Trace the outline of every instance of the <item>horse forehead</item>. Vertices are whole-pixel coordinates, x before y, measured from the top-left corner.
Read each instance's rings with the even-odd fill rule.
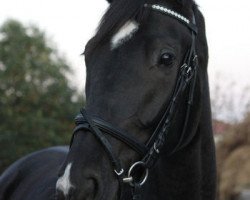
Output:
[[[71,171],[72,163],[69,163],[65,169],[64,173],[58,180],[56,184],[56,189],[62,191],[65,196],[67,196],[70,190],[70,189],[74,187],[72,183],[71,184],[70,175]]]
[[[139,28],[139,24],[134,20],[129,20],[119,29],[117,33],[115,33],[111,39],[111,49],[114,49],[118,47],[130,39],[131,39],[134,34]]]

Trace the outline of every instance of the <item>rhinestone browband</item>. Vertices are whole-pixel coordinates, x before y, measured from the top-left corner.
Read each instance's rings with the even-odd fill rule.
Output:
[[[188,24],[188,25],[190,24],[190,20],[176,12],[172,10],[165,7],[161,6],[157,4],[149,5],[151,4],[144,4],[144,7],[148,7],[153,9],[164,13],[175,17],[184,22]]]

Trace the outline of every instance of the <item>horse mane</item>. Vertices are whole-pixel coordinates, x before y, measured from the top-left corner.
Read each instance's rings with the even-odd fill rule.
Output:
[[[115,1],[111,1],[111,3],[107,11],[102,18],[99,25],[97,29],[96,35],[92,38],[86,46],[84,54],[87,55],[92,53],[97,47],[110,40],[113,35],[129,20],[131,19],[135,19],[138,23],[140,23],[141,19],[142,21],[145,14],[143,7],[146,2],[148,3],[150,1],[146,0],[113,0]],[[192,7],[196,7],[195,1],[191,0],[172,0],[172,1],[183,5],[183,6],[188,3]]]

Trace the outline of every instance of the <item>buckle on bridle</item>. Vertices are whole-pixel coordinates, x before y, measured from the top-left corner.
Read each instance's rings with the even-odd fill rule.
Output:
[[[186,75],[189,75],[192,70],[193,69],[189,66],[186,71]]]
[[[124,169],[122,167],[119,173],[115,168],[114,172],[119,176],[120,176],[124,173]]]
[[[123,182],[125,183],[129,183],[130,186],[134,187],[136,185],[143,186],[146,181],[148,177],[149,171],[147,170],[149,169],[145,167],[145,163],[141,161],[137,161],[139,162],[134,163],[130,168],[128,172],[128,173],[127,177],[123,178]],[[144,168],[143,176],[142,176],[137,184],[135,181],[135,179],[132,174],[136,168],[137,168],[140,167]]]
[[[155,141],[153,148],[154,146],[154,148],[155,151],[158,155],[160,152],[157,146],[157,143]]]
[[[190,81],[193,76],[193,70],[192,65],[184,63],[181,67],[183,77],[184,76],[186,80],[186,82]],[[197,59],[195,58],[194,58],[195,60]]]
[[[198,56],[199,55],[195,54],[193,59],[193,63],[194,62],[198,61]]]
[[[183,70],[187,68],[189,66],[185,63],[180,67],[181,69],[182,70]]]

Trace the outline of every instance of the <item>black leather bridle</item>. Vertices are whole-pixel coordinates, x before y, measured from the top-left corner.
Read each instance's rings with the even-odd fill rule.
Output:
[[[161,119],[152,135],[145,145],[139,142],[129,134],[107,122],[101,119],[89,115],[85,109],[81,109],[81,114],[78,115],[75,120],[76,124],[70,146],[71,146],[75,134],[82,130],[88,131],[94,134],[105,150],[109,158],[120,183],[119,191],[120,195],[124,184],[129,184],[132,189],[132,194],[133,200],[137,200],[141,197],[140,192],[140,188],[146,181],[148,176],[149,170],[154,166],[165,143],[167,135],[170,134],[170,129],[173,117],[178,103],[184,94],[188,93],[187,108],[184,123],[184,125],[180,139],[177,145],[173,148],[172,153],[173,153],[179,150],[184,146],[183,143],[185,133],[187,130],[187,125],[189,118],[193,101],[194,91],[196,81],[197,73],[198,59],[195,48],[195,43],[197,32],[194,14],[192,22],[183,16],[174,11],[160,5],[154,4],[155,5],[146,4],[143,6],[174,18],[188,27],[192,35],[192,43],[188,51],[184,60],[184,64],[180,68],[179,73],[171,100]],[[117,156],[114,152],[112,146],[105,135],[105,133],[123,142],[140,155],[142,159],[131,166],[126,175],[119,158]]]

